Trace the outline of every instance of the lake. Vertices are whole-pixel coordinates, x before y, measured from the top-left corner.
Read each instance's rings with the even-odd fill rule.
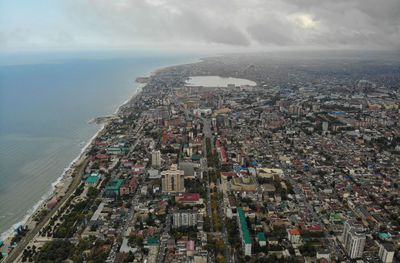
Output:
[[[211,76],[192,76],[187,80],[186,85],[189,86],[193,86],[214,87],[227,87],[229,83],[230,84],[234,84],[236,86],[248,85],[249,86],[256,86],[256,82],[250,80],[238,78],[229,77]]]

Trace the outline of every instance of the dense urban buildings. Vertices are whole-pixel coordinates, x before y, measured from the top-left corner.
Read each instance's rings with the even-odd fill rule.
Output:
[[[77,165],[70,190],[51,200],[49,208],[39,211],[29,230],[22,229],[8,259],[23,262],[46,262],[52,258],[77,262],[305,262],[399,262],[400,220],[400,86],[399,62],[394,57],[353,59],[297,57],[295,53],[288,59],[258,55],[215,57],[196,63],[162,69],[150,76],[141,93],[124,106],[93,142],[83,161]],[[190,86],[186,84],[188,77],[209,75],[244,78],[254,81],[254,85],[229,85],[217,87],[202,85]],[[61,246],[69,255],[60,252]]]

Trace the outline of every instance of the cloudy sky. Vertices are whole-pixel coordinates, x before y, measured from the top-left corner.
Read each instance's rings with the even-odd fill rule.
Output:
[[[281,48],[286,49],[341,48],[386,49],[400,49],[400,0],[214,0],[34,0],[0,0],[0,50],[37,49],[133,49],[137,48],[164,49],[245,50],[272,49]]]

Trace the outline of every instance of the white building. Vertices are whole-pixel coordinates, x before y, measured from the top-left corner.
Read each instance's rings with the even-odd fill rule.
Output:
[[[153,151],[152,154],[152,167],[157,168],[161,167],[161,152],[159,151]]]
[[[147,172],[149,176],[149,179],[160,179],[161,177],[160,172],[159,174],[159,170],[155,169],[148,169]]]
[[[186,227],[197,226],[198,222],[202,221],[201,219],[202,217],[203,216],[195,211],[191,211],[189,210],[187,211],[180,211],[174,212],[172,216],[173,224],[173,228]]]
[[[395,252],[394,247],[392,244],[388,243],[381,243],[383,244],[380,244],[379,254],[378,252],[379,257],[383,263],[389,263],[393,262],[394,254]]]
[[[343,241],[345,249],[349,257],[353,259],[355,258],[359,258],[361,257],[364,250],[364,248],[366,240],[366,236],[364,232],[364,228],[359,224],[353,220],[349,220],[345,222],[344,229]]]
[[[330,251],[328,250],[320,250],[319,252],[318,250],[316,256],[317,260],[320,259],[326,259],[329,263],[330,261]]]

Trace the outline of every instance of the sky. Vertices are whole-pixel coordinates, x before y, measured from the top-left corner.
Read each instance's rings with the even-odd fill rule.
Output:
[[[290,49],[351,49],[400,50],[400,0],[213,0],[34,0],[0,0],[0,50],[55,50],[96,49],[160,49],[183,50],[224,50],[228,51]]]

